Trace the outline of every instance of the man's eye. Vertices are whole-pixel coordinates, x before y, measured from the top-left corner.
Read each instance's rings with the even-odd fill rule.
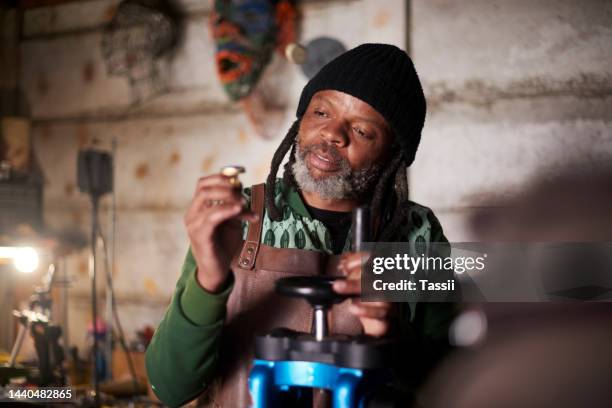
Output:
[[[367,139],[371,139],[373,138],[372,135],[371,135],[367,133],[361,129],[357,127],[354,127],[353,130],[358,134],[363,137]]]
[[[321,110],[316,109],[313,111],[315,115],[324,117],[328,115],[327,114],[326,112]]]

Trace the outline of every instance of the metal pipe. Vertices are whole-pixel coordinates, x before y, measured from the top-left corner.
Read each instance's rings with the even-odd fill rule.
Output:
[[[368,207],[362,206],[353,210],[352,217],[352,251],[363,251],[363,243],[369,241],[370,237],[370,212]]]
[[[113,288],[113,272],[115,268],[115,264],[116,260],[115,255],[116,231],[116,194],[114,186],[111,192],[110,227],[110,250],[104,245],[104,252],[106,261],[105,268],[107,276],[105,313],[107,328],[105,342],[105,356],[107,372],[107,378],[112,378],[112,365],[113,361],[112,350],[112,340],[114,324],[113,313],[113,309],[115,301],[115,294]],[[117,150],[117,141],[115,136],[112,141],[112,148],[111,155],[112,159],[111,169],[113,184],[115,179]],[[110,254],[110,261],[108,257]]]
[[[65,258],[61,257],[63,258],[58,259],[58,269],[60,269],[63,280],[61,292],[62,312],[63,339],[64,351],[64,355],[68,358],[70,350],[69,325],[69,305],[68,307],[69,297],[68,286],[69,282],[68,267],[66,269]]]
[[[329,331],[327,317],[327,309],[322,307],[314,307],[314,320],[315,338],[317,341],[321,341],[328,336]]]
[[[91,284],[92,300],[91,298],[92,312],[91,316],[92,318],[93,333],[92,356],[93,363],[92,374],[94,393],[94,408],[100,407],[100,379],[98,373],[98,352],[97,323],[98,315],[97,292],[96,286],[97,270],[97,256],[96,256],[98,232],[98,224],[97,220],[99,203],[99,196],[92,194],[92,203],[91,216],[92,220],[91,229],[91,251],[89,261],[89,268]]]

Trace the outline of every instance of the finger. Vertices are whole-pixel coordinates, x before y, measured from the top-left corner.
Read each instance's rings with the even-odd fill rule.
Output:
[[[242,210],[242,206],[239,204],[221,204],[213,207],[206,213],[205,220],[209,228],[214,230],[218,225],[240,214]]]
[[[194,198],[188,211],[188,214],[192,215],[211,205],[212,200],[218,200],[228,204],[239,203],[244,207],[246,206],[246,200],[239,191],[225,186],[214,186],[212,187],[205,187],[198,192]],[[249,211],[246,208],[245,211]]]
[[[350,304],[349,307],[349,312],[358,317],[363,318],[368,318],[381,320],[386,319],[390,316],[390,309],[386,308],[376,307],[369,307],[364,305]]]
[[[364,317],[361,317],[360,320],[364,329],[364,334],[375,337],[380,337],[388,334],[391,328],[391,324],[389,320],[383,319],[376,319]]]
[[[257,222],[260,218],[260,216],[245,206],[246,204],[246,200],[244,197],[240,197],[240,199],[234,202],[230,201],[228,202],[224,202],[223,205],[236,204],[240,205],[241,210],[237,216],[237,219],[249,222]],[[205,208],[209,208],[211,209],[221,204],[216,204],[212,207],[208,207],[208,205],[205,201],[199,209]]]
[[[346,276],[347,280],[360,280],[361,278],[363,266],[361,263],[354,263],[347,266],[342,270],[342,273]]]
[[[206,186],[199,189],[196,195],[203,194],[213,197],[214,196],[218,196],[220,197],[227,196],[239,198],[243,197],[240,191],[233,188],[229,186],[223,185],[216,185],[212,186]]]
[[[345,280],[338,280],[333,283],[333,288],[337,293],[347,295],[357,295],[361,294],[361,279],[347,279]]]
[[[204,187],[198,191],[194,197],[195,198],[203,196],[209,199],[225,199],[227,200],[232,199],[238,201],[244,198],[240,191],[231,188],[226,186],[210,186],[208,187]]]
[[[197,186],[196,190],[194,195],[196,195],[202,191],[210,190],[214,191],[218,190],[219,191],[226,191],[229,193],[234,193],[240,195],[242,190],[229,183],[223,183],[221,184],[217,183],[217,184]]]
[[[347,252],[343,253],[341,258],[341,262],[345,262],[357,260],[369,255],[369,252],[363,251],[359,251],[361,252]]]
[[[361,279],[362,269],[362,265],[356,265],[350,269],[345,270],[347,280],[359,280]]]
[[[243,208],[243,211],[238,215],[238,219],[249,222],[256,222],[260,219],[259,215],[255,213],[250,211],[245,211]]]
[[[186,216],[185,223],[186,227],[189,237],[197,235],[202,228],[206,224],[206,219],[205,215],[200,213],[188,219]]]
[[[192,206],[195,209],[201,209],[210,200],[221,200],[228,204],[240,203],[242,205],[246,205],[246,200],[239,191],[226,187],[214,186],[212,187],[206,187],[201,189],[195,196],[193,200]]]
[[[186,221],[186,225],[188,232],[197,233],[203,226],[207,226],[210,221],[208,214],[201,212],[197,212],[193,217]],[[219,224],[223,222],[227,221],[233,218],[244,221],[253,222],[257,222],[259,219],[259,215],[251,212],[245,212],[243,211],[234,216],[230,216],[230,217],[219,222]],[[207,228],[205,232],[209,234],[213,232],[214,228]]]
[[[393,303],[389,302],[365,302],[358,299],[352,299],[351,303],[357,306],[372,307],[380,308],[383,309],[387,309],[391,312],[394,308]]]
[[[198,195],[188,210],[184,217],[185,224],[190,224],[192,220],[211,211],[215,211],[216,207],[239,204],[241,208],[241,210],[236,219],[249,222],[255,222],[259,220],[260,216],[245,207],[246,199],[239,195],[238,199],[234,196],[231,198],[223,198],[223,196],[215,195],[211,199],[220,200],[224,203],[218,203],[212,206],[206,202],[210,199],[204,195]]]
[[[199,178],[196,185],[196,192],[202,188],[212,186],[228,186],[235,189],[237,187],[232,185],[229,178],[218,173]]]
[[[359,268],[366,263],[369,258],[370,253],[366,252],[352,252],[350,253],[346,253],[338,264],[338,268],[343,275],[347,276],[350,272],[356,268]]]

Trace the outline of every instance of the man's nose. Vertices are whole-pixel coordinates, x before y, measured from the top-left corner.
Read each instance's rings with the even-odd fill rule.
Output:
[[[348,136],[344,127],[341,123],[335,121],[327,124],[321,131],[321,137],[329,143],[339,147],[347,146],[346,145],[348,142]]]

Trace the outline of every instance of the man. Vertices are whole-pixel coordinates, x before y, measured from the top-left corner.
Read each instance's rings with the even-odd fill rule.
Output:
[[[167,405],[176,406],[191,400],[208,388],[217,406],[235,408],[249,405],[247,379],[254,333],[281,326],[304,331],[310,330],[309,306],[304,301],[284,299],[274,295],[273,284],[276,279],[293,274],[345,274],[348,280],[334,284],[338,293],[360,293],[361,255],[349,252],[351,210],[360,205],[369,205],[374,219],[374,240],[406,242],[418,245],[429,242],[446,242],[440,225],[431,210],[408,200],[406,169],[414,160],[427,108],[421,86],[410,58],[397,47],[381,44],[364,44],[343,54],[324,67],[303,89],[297,112],[297,120],[289,130],[274,156],[266,184],[240,191],[223,175],[212,175],[200,179],[185,221],[191,245],[171,303],[147,351],[147,369],[154,392]],[[405,371],[417,382],[427,370],[445,351],[448,325],[453,316],[452,304],[418,304],[416,308],[383,302],[362,303],[354,300],[335,307],[331,317],[332,332],[378,336],[394,335],[403,337],[403,358],[411,360]],[[278,169],[288,151],[290,155],[282,179],[276,179]]]

